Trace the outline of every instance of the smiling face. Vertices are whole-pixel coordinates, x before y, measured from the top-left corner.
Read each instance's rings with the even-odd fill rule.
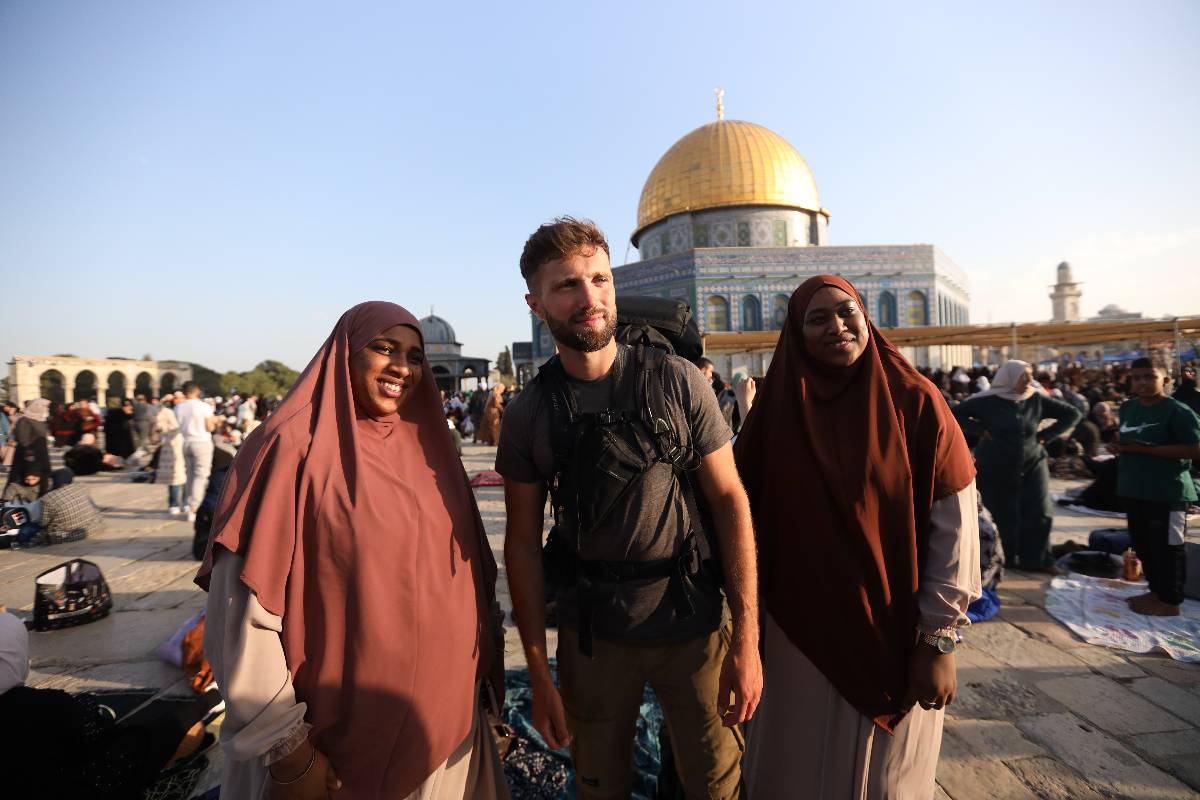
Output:
[[[803,327],[803,336],[807,352],[820,363],[832,367],[847,367],[853,364],[862,354],[867,344],[869,327],[865,316],[856,299],[842,289],[832,286],[825,286],[814,294],[805,312]]]
[[[593,352],[603,349],[612,340],[617,318],[612,273],[608,255],[600,248],[541,263],[532,282],[531,290],[525,297],[530,309],[546,323],[559,345],[581,352]]]
[[[378,418],[398,413],[421,381],[425,357],[419,332],[406,325],[396,325],[382,332],[350,359],[350,377],[354,398],[359,407],[371,417]]]

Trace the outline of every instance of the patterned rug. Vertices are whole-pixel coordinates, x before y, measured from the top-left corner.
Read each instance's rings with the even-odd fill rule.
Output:
[[[1148,586],[1143,582],[1135,583],[1073,574],[1069,577],[1054,578],[1047,592],[1045,610],[1089,643],[1139,653],[1162,650],[1172,658],[1183,662],[1200,663],[1200,602],[1185,599],[1179,617],[1152,617],[1136,614],[1126,605],[1125,598],[1146,592]]]
[[[472,477],[469,482],[470,487],[495,486],[503,486],[504,482],[503,477],[493,470],[484,470]]]

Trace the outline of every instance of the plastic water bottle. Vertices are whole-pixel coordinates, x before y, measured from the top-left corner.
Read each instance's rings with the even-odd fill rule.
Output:
[[[1132,582],[1139,580],[1142,574],[1142,567],[1140,561],[1132,548],[1127,548],[1123,555],[1123,578],[1125,581]]]

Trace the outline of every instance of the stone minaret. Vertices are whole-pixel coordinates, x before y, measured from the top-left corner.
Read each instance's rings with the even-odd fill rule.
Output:
[[[1078,321],[1080,317],[1079,304],[1082,291],[1079,284],[1074,281],[1070,264],[1064,261],[1057,266],[1057,283],[1052,287],[1053,291],[1050,295],[1053,311],[1052,322],[1063,322]]]

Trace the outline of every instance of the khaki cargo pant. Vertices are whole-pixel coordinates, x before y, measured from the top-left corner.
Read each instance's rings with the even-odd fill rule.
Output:
[[[716,705],[720,668],[729,646],[730,630],[725,626],[709,635],[662,647],[629,646],[594,639],[592,659],[579,652],[577,633],[560,628],[557,655],[559,684],[572,736],[571,752],[576,774],[576,787],[579,800],[627,800],[632,790],[632,744],[645,684],[649,682],[660,702],[669,728],[677,772],[688,799],[733,800],[740,797],[741,769],[744,741],[741,729],[723,727],[718,717]]]

